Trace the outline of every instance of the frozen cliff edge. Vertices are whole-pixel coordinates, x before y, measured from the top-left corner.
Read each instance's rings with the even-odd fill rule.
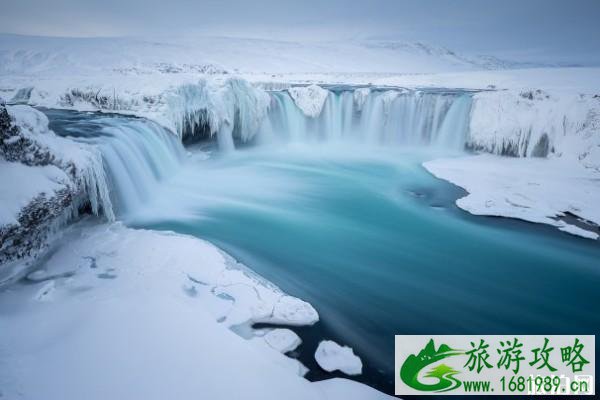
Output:
[[[302,376],[306,369],[296,360],[285,356],[252,330],[244,337],[234,333],[236,326],[261,321],[285,325],[309,325],[319,319],[316,311],[308,304],[283,292],[247,269],[209,243],[193,237],[166,232],[129,229],[118,223],[98,224],[94,221],[83,221],[66,229],[62,241],[41,268],[29,274],[26,282],[13,284],[10,290],[0,292],[0,351],[8,368],[0,368],[3,396],[35,399],[44,398],[78,399],[131,398],[158,399],[171,396],[184,399],[196,398],[311,399],[345,399],[350,392],[356,399],[385,399],[389,397],[367,386],[341,378],[311,384]],[[44,335],[39,334],[39,326],[44,326]],[[35,357],[31,357],[31,348],[36,349]]]
[[[470,194],[456,201],[459,207],[475,215],[503,216],[552,225],[565,232],[592,239],[598,239],[600,220],[600,125],[600,96],[568,93],[550,94],[540,90],[484,92],[475,95],[471,113],[470,130],[467,147],[492,154],[452,159],[443,159],[427,162],[423,165],[436,177],[447,180],[467,190]]]
[[[117,80],[113,77],[98,80],[93,83],[86,79],[80,82],[61,79],[50,81],[38,80],[35,86],[23,86],[16,84],[10,92],[12,102],[52,108],[72,109],[82,111],[99,111],[134,115],[152,120],[175,133],[181,139],[196,137],[200,138],[217,137],[222,148],[230,149],[235,138],[244,142],[251,140],[258,132],[265,118],[270,105],[270,97],[265,91],[254,86],[244,79],[232,77],[206,77],[198,78],[198,75],[183,75],[172,79],[141,76],[132,77],[126,80]]]
[[[516,157],[554,157],[568,159],[581,163],[584,167],[594,169],[600,172],[600,95],[589,95],[570,93],[552,94],[538,89],[521,91],[511,90],[505,91],[483,92],[475,94],[470,119],[470,134],[467,144],[470,148],[494,154]]]
[[[104,215],[109,221],[114,218],[101,156],[96,150],[59,137],[48,129],[48,120],[44,114],[28,106],[8,106],[0,105],[0,182],[3,188],[0,198],[2,209],[0,213],[0,265],[24,258],[34,259],[46,245],[49,237],[79,214],[80,210],[88,208],[93,214]]]

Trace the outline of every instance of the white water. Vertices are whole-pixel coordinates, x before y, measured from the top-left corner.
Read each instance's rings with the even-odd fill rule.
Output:
[[[287,92],[275,92],[271,94],[272,99],[268,117],[258,135],[258,140],[263,141],[331,142],[340,141],[349,141],[373,144],[403,146],[432,146],[454,151],[463,149],[468,133],[469,117],[471,106],[471,96],[467,94],[441,93],[390,90],[369,92],[363,102],[352,90],[338,92],[330,92],[320,114],[315,118],[306,116],[296,105]]]
[[[108,177],[110,189],[110,198],[115,214],[120,217],[138,212],[143,205],[150,200],[160,184],[179,170],[185,157],[185,151],[178,138],[169,131],[150,121],[135,118],[115,116],[110,117],[93,114],[54,110],[46,111],[52,122],[52,129],[59,135],[72,137],[74,140],[96,146],[102,155],[102,162]]]
[[[377,146],[394,147],[421,146],[446,151],[459,151],[463,149],[467,134],[472,97],[464,93],[447,93],[391,90],[371,91],[367,89],[330,91],[320,113],[315,118],[305,115],[286,91],[271,92],[268,113],[261,116],[262,108],[258,106],[255,88],[229,85],[227,100],[221,99],[222,104],[227,103],[227,115],[218,126],[204,126],[205,132],[214,131],[219,150],[225,152],[231,151],[244,142],[252,141],[252,144],[277,146],[295,143],[336,145],[342,153],[356,145],[370,147],[376,152]],[[181,169],[185,152],[178,137],[155,123],[146,120],[115,116],[109,117],[79,113],[76,117],[55,116],[54,129],[61,135],[76,136],[78,140],[97,145],[102,155],[104,166],[109,177],[111,189],[110,196],[117,215],[121,218],[141,213],[144,204],[152,201],[160,184]],[[203,119],[216,110],[202,110],[216,100],[207,101],[206,90],[201,96],[193,92],[190,97],[201,102],[191,104],[182,115],[190,118],[181,125],[190,129],[196,129],[216,118]],[[217,185],[227,185],[223,181]]]

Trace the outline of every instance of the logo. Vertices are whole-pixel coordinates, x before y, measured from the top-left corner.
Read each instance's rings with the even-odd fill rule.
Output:
[[[455,395],[595,395],[595,335],[501,335],[463,336],[453,335],[441,336],[405,335],[395,337],[395,372],[395,395],[434,395],[438,394]]]
[[[423,349],[416,355],[412,354],[407,357],[400,370],[400,377],[404,383],[417,390],[426,391],[444,392],[455,389],[461,385],[461,381],[453,376],[461,373],[446,364],[439,364],[429,369],[424,377],[435,378],[439,381],[433,383],[424,383],[420,382],[418,376],[421,371],[431,365],[446,358],[463,354],[465,352],[455,350],[444,344],[442,344],[436,351],[433,339],[431,339]]]

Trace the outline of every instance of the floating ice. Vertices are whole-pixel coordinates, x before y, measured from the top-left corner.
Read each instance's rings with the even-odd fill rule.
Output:
[[[351,348],[346,346],[341,346],[330,340],[326,340],[320,342],[315,353],[315,358],[320,367],[329,372],[336,370],[339,370],[348,375],[360,375],[362,372],[362,362],[359,357],[356,356]]]
[[[264,339],[267,344],[276,350],[282,353],[286,353],[294,350],[301,344],[301,340],[297,334],[289,329],[279,328],[268,331],[264,336]]]

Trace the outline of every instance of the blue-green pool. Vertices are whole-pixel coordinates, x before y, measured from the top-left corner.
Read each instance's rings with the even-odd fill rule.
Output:
[[[473,217],[456,208],[453,201],[464,194],[459,188],[434,178],[421,167],[421,162],[436,155],[419,150],[321,146],[278,148],[240,151],[236,154],[193,162],[169,182],[146,213],[130,222],[137,226],[178,231],[210,240],[286,291],[312,303],[321,315],[317,336],[332,338],[353,347],[367,365],[363,379],[391,393],[393,377],[393,340],[395,334],[449,334],[472,333],[491,334],[598,333],[600,322],[597,307],[600,303],[600,247],[597,242],[572,237],[548,227],[494,218]],[[300,351],[302,360],[309,364],[317,340],[314,329]]]

